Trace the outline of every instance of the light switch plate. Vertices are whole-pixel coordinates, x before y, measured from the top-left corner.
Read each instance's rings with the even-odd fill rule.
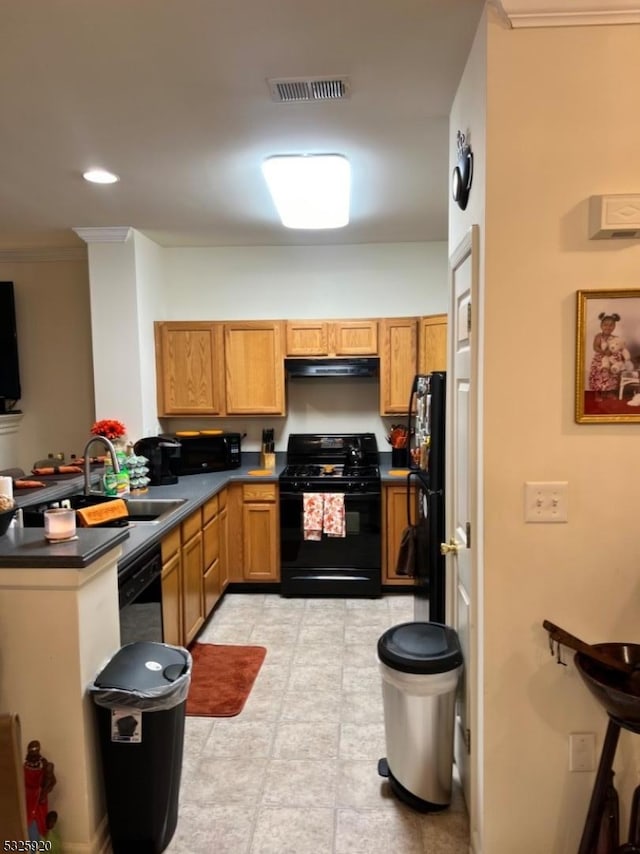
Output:
[[[574,772],[579,771],[594,771],[596,766],[595,751],[595,733],[571,733],[569,736],[569,770]]]
[[[525,505],[524,514],[525,522],[538,523],[568,523],[568,482],[525,482]]]

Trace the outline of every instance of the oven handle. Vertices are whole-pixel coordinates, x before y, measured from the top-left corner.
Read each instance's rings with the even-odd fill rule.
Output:
[[[382,496],[380,491],[375,491],[371,492],[343,493],[344,495],[345,501],[356,499],[378,499]],[[302,500],[304,493],[302,492],[289,492],[289,493],[280,491],[280,500],[287,499],[298,499]],[[330,492],[320,493],[318,494],[335,494]],[[313,490],[309,490],[309,492],[313,492]]]

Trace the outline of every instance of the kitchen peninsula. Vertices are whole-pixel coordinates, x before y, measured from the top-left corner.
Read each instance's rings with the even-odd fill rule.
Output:
[[[284,460],[278,460],[271,475],[257,477],[251,474],[256,468],[258,456],[246,453],[241,468],[225,472],[181,477],[177,485],[150,487],[145,497],[187,500],[158,524],[130,525],[126,528],[77,529],[78,541],[51,545],[45,543],[43,528],[12,528],[0,540],[0,649],[2,653],[2,677],[0,681],[0,702],[4,710],[20,715],[24,744],[37,737],[55,765],[58,782],[51,805],[60,813],[60,832],[67,848],[79,854],[97,854],[103,850],[107,836],[104,801],[97,764],[92,705],[86,688],[120,645],[118,573],[153,544],[169,542],[190,520],[202,514],[202,552],[200,578],[207,562],[205,506],[229,492],[229,582],[246,585],[254,579],[244,567],[242,526],[252,514],[242,506],[255,508],[255,497],[249,505],[242,504],[242,494],[269,486],[275,491]],[[16,503],[23,508],[62,499],[82,490],[82,476],[22,496],[16,491]],[[399,479],[388,476],[390,454],[381,468],[382,482],[400,488]],[[179,641],[166,635],[168,623],[165,618],[165,641],[190,643],[188,635]],[[206,606],[199,617],[201,626],[212,608]],[[278,574],[266,583],[278,583]],[[262,520],[267,514],[255,512]],[[184,599],[179,610],[184,614]]]
[[[122,551],[121,544],[128,536],[126,529],[79,530],[77,540],[48,546],[42,529],[12,529],[0,539],[0,708],[20,718],[24,745],[36,738],[56,766],[58,784],[49,805],[58,812],[66,850],[85,854],[93,854],[105,849],[107,835],[104,799],[97,766],[93,711],[86,689],[102,665],[119,646],[117,563]]]
[[[55,763],[58,782],[49,806],[60,814],[59,827],[66,850],[82,854],[97,854],[108,849],[108,838],[105,804],[97,756],[93,705],[86,691],[98,672],[120,646],[118,571],[153,543],[162,541],[232,480],[249,480],[250,464],[232,472],[184,477],[176,487],[151,487],[146,495],[155,498],[173,498],[179,495],[187,499],[170,517],[156,525],[131,525],[125,528],[77,528],[77,540],[48,545],[42,528],[11,528],[0,540],[0,704],[4,711],[19,715],[24,746],[32,739],[40,740],[48,757]],[[23,496],[16,492],[16,504],[23,508],[65,498],[82,490],[83,478],[79,476]]]

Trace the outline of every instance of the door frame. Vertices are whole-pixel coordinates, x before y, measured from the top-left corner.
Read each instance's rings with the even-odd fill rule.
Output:
[[[453,416],[455,399],[454,359],[456,351],[456,331],[458,327],[456,297],[459,275],[470,276],[469,357],[469,399],[467,448],[468,452],[468,503],[470,540],[467,557],[470,563],[471,587],[469,599],[469,654],[465,663],[465,679],[468,685],[468,708],[466,712],[471,744],[469,755],[469,774],[467,804],[470,823],[470,850],[475,854],[482,854],[482,820],[483,764],[484,760],[483,729],[483,606],[482,555],[483,551],[482,500],[481,486],[482,482],[482,429],[480,409],[482,376],[480,368],[481,348],[480,343],[481,333],[480,262],[479,226],[474,223],[449,255],[449,322],[448,349],[447,440],[449,458],[446,477],[446,537],[448,542],[455,538],[456,513],[453,504],[455,499],[453,455],[454,443],[459,438]],[[447,622],[458,629],[458,557],[453,552],[450,558],[446,578]],[[460,544],[466,551],[468,543]]]

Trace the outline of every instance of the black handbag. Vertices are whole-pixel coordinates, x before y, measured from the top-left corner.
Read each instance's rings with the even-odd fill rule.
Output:
[[[416,525],[409,525],[403,530],[401,538],[396,565],[396,575],[410,577],[415,577],[416,573],[417,543],[418,529]]]

